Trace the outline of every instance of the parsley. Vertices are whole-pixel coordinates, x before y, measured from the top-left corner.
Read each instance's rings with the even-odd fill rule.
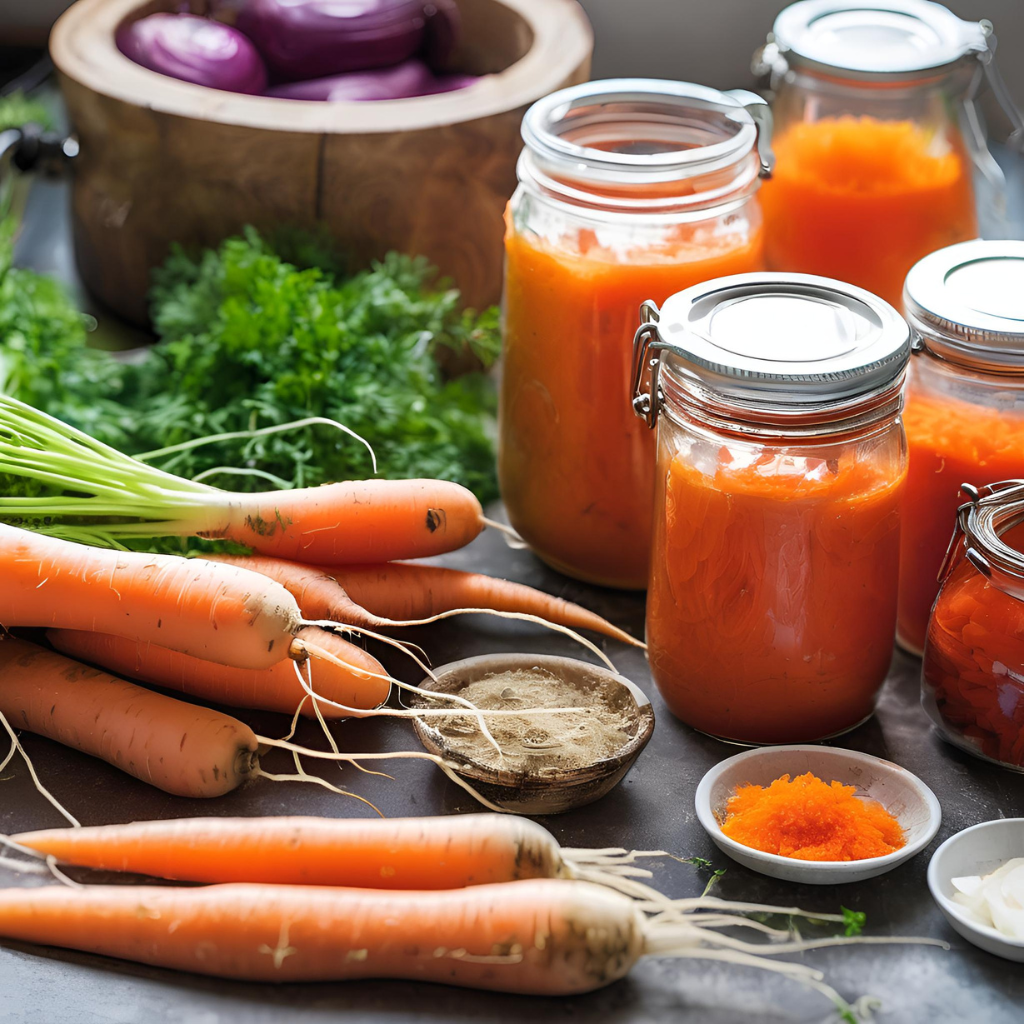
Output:
[[[860,935],[866,922],[866,913],[854,911],[842,906],[840,908],[843,917],[844,931],[845,936],[849,937]]]
[[[379,475],[390,478],[433,477],[461,482],[486,502],[497,494],[494,460],[494,382],[478,372],[446,380],[439,361],[442,351],[471,352],[486,366],[498,356],[498,310],[461,311],[458,292],[440,280],[426,261],[392,254],[367,270],[345,277],[336,258],[318,238],[294,232],[271,243],[250,229],[194,259],[178,249],[154,275],[152,314],[159,341],[138,364],[124,364],[85,348],[87,324],[57,284],[35,273],[10,267],[9,244],[0,239],[0,389],[130,453],[139,453],[201,437],[283,424],[318,415],[342,422],[366,438],[377,452]],[[188,478],[224,467],[260,469],[295,487],[370,476],[373,468],[365,448],[328,427],[316,426],[256,438],[218,442],[161,459],[161,468]],[[265,478],[211,475],[206,480],[233,489],[264,489]]]

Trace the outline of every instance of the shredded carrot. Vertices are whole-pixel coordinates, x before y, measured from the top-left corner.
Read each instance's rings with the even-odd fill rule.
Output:
[[[906,845],[903,831],[897,820],[877,801],[857,798],[855,786],[847,786],[835,781],[826,783],[809,772],[792,780],[787,773],[766,788],[759,785],[739,786],[728,802],[726,819],[722,826],[723,834],[742,844],[765,852],[807,861],[853,861],[886,855]]]

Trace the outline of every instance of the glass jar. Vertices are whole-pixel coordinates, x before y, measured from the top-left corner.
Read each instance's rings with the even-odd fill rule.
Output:
[[[897,639],[901,646],[919,656],[923,649],[929,613],[938,590],[938,576],[963,481],[981,485],[1012,477],[1024,477],[1024,241],[972,241],[941,250],[920,261],[906,278],[905,309],[914,334],[914,348],[904,420],[909,444],[909,471],[904,503],[905,523],[900,550],[900,590]]]
[[[770,269],[822,274],[862,286],[899,308],[904,280],[913,263],[932,251],[978,235],[972,168],[987,179],[986,194],[997,209],[1005,206],[1003,173],[989,152],[975,99],[987,74],[1018,128],[1022,122],[995,70],[990,24],[964,22],[939,4],[914,0],[806,0],[785,8],[778,16],[768,43],[755,59],[755,69],[769,76],[774,98],[776,173],[762,196],[766,227],[766,257]]]
[[[870,716],[890,664],[895,627],[900,498],[905,477],[905,441],[900,418],[904,372],[910,349],[908,328],[898,313],[880,299],[856,287],[806,275],[761,273],[723,279],[674,295],[636,336],[635,409],[657,432],[658,447],[653,550],[646,622],[651,673],[670,710],[690,726],[723,739],[750,744],[813,741],[849,730]]]
[[[970,499],[956,515],[957,527],[943,569],[944,578],[930,618],[924,655],[922,679],[922,704],[946,740],[979,757],[1024,772],[1024,480],[1010,480],[979,488],[967,484],[963,489]]]
[[[507,209],[504,346],[499,415],[499,481],[511,524],[540,558],[569,576],[617,588],[644,588],[647,579],[653,494],[654,448],[630,409],[630,362],[637,309],[647,299],[660,301],[682,288],[719,275],[763,268],[762,220],[756,194],[760,177],[768,171],[767,132],[761,134],[750,111],[768,118],[765,102],[752,94],[728,94],[694,85],[652,80],[613,80],[590,83],[556,93],[531,106],[522,125],[525,147],[518,166],[519,186]]]

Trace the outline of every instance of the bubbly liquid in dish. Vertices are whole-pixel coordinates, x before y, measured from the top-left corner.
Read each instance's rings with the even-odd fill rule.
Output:
[[[831,277],[865,288],[901,309],[904,278],[918,260],[937,249],[976,237],[977,229],[970,165],[964,153],[915,122],[847,116],[794,124],[772,141],[777,163],[772,179],[764,184],[761,194],[766,227],[766,251],[769,268]]]
[[[687,453],[665,456],[661,466],[666,494],[663,514],[657,518],[655,545],[665,556],[653,563],[646,618],[651,672],[669,708],[687,724],[715,736],[747,743],[782,743],[815,740],[852,728],[873,712],[875,697],[889,670],[894,632],[902,476],[851,451],[833,459],[787,456],[773,451],[754,461],[735,461],[724,448],[716,466],[704,471],[692,465]]]
[[[602,245],[593,231],[581,230],[554,243],[517,232],[510,223],[507,231],[504,351],[500,408],[499,480],[512,525],[542,559],[570,576],[608,586],[642,590],[647,584],[653,506],[655,450],[653,432],[633,413],[631,387],[632,345],[642,301],[662,302],[677,291],[716,277],[764,269],[761,227],[743,217],[734,227],[684,226],[660,245],[619,252]]]
[[[965,500],[959,488],[965,482],[979,486],[1004,480],[1024,477],[1024,413],[1001,412],[970,403],[923,393],[911,384],[904,419],[909,448],[909,469],[904,501],[904,521],[900,552],[900,583],[897,637],[901,645],[920,655],[924,645],[930,611],[939,588],[937,576],[954,530],[957,509]]]
[[[1024,603],[993,585],[965,560],[952,573],[937,600],[928,630],[923,673],[925,706],[950,735],[964,739],[964,745],[993,760],[1024,769]],[[1005,534],[1003,539],[1017,550],[1024,550],[1024,528],[1019,526]]]

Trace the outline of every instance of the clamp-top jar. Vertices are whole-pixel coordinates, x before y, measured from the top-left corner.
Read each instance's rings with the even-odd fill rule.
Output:
[[[946,248],[921,260],[907,277],[904,304],[914,336],[915,356],[911,364],[905,420],[910,456],[900,557],[900,592],[897,639],[904,648],[919,655],[923,649],[929,612],[938,590],[937,579],[963,481],[979,486],[1010,478],[1024,477],[1024,241],[974,241]]]
[[[988,149],[975,99],[987,79],[1019,131],[1023,123],[996,71],[991,24],[965,22],[941,5],[920,0],[803,0],[781,11],[768,42],[755,58],[755,69],[770,77],[776,126],[777,174],[763,195],[768,265],[773,269],[823,274],[865,287],[898,307],[906,274],[917,260],[937,249],[978,236],[971,165],[987,180],[986,194],[998,209],[1004,188],[1003,174]]]
[[[654,538],[647,609],[647,638],[652,675],[671,711],[698,730],[747,744],[812,741],[850,729],[869,716],[890,664],[895,624],[901,491],[905,475],[905,443],[900,418],[904,370],[910,351],[907,324],[888,304],[859,288],[812,276],[762,273],[721,279],[674,295],[658,312],[648,305],[636,340],[634,385],[636,413],[658,432]]]
[[[977,756],[1024,772],[1024,480],[1010,480],[979,488],[963,487],[970,500],[958,510],[956,530],[943,567],[943,581],[931,615],[924,656],[922,701],[926,710],[946,740]]]
[[[500,400],[499,477],[511,523],[539,557],[571,576],[610,586],[642,589],[647,583],[655,451],[647,432],[633,418],[629,403],[631,345],[637,308],[647,298],[662,300],[682,288],[723,274],[763,269],[762,221],[755,191],[770,162],[766,136],[754,118],[769,116],[765,102],[752,94],[727,93],[684,83],[647,80],[614,80],[589,83],[553,94],[529,109],[522,128],[526,145],[519,163],[519,186],[507,211],[504,353]]]

